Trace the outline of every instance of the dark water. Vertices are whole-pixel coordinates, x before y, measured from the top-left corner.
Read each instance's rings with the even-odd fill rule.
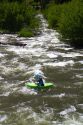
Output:
[[[8,45],[0,45],[0,125],[83,125],[83,50],[77,49],[75,49],[66,44],[62,43],[58,38],[59,34],[57,32],[47,28],[47,24],[45,20],[44,20],[42,16],[40,16],[42,21],[41,34],[42,35],[32,38],[20,38],[16,36],[18,35],[7,35],[9,34],[0,35],[0,42],[15,41],[13,40],[28,44],[24,47],[20,46]],[[37,93],[36,91],[32,90],[26,88],[24,83],[32,78],[32,74],[36,66],[37,65],[42,66],[43,64],[44,69],[44,73],[47,78],[46,81],[49,82],[53,82],[56,86],[52,89]]]

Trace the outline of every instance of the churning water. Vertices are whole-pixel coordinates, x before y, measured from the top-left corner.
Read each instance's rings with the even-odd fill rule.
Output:
[[[0,47],[0,125],[83,125],[83,50],[78,49],[74,49],[74,48],[66,44],[65,44],[58,39],[59,34],[55,31],[47,28],[48,24],[47,23],[43,18],[41,14],[39,16],[41,20],[41,28],[40,26],[41,34],[37,36],[29,38],[20,38],[16,35],[7,35],[9,34],[0,35],[0,42],[6,43],[13,42],[18,42],[26,44],[26,46],[16,46],[8,44],[1,44]],[[46,77],[46,81],[49,82],[53,82],[56,86],[52,89],[41,92],[33,91],[35,90],[27,89],[25,86],[25,82],[31,80],[32,76],[34,70],[37,65],[39,66],[43,66],[44,67],[43,71]]]

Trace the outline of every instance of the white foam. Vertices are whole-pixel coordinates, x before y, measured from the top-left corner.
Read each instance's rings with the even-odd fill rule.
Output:
[[[58,56],[56,54],[52,53],[48,53],[47,56],[50,58],[57,58]]]
[[[62,62],[57,62],[51,63],[53,62],[45,63],[43,64],[45,65],[54,67],[58,66],[56,67],[65,67],[67,65],[73,66],[74,62],[73,60],[68,60],[70,61]]]
[[[82,60],[77,62],[81,63],[79,64],[83,64],[83,61]]]
[[[3,79],[0,75],[0,80],[3,80],[4,78]]]
[[[82,77],[83,79],[83,75],[77,74],[76,77],[81,79]]]
[[[65,109],[65,110],[60,112],[59,114],[61,115],[65,115],[69,113],[77,111],[75,110],[77,109],[73,106],[71,106],[67,109]]]
[[[4,57],[5,56],[1,53],[0,52],[0,57]]]
[[[82,57],[83,55],[79,53],[71,52],[72,53],[62,54],[63,57],[70,57],[74,58],[79,56]]]
[[[24,94],[34,95],[38,94],[36,93],[38,92],[33,89],[29,89],[25,87],[23,87],[18,91]]]
[[[0,122],[2,122],[6,120],[7,118],[7,116],[5,115],[0,115]]]

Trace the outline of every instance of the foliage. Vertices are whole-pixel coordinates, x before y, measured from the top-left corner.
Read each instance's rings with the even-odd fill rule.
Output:
[[[61,13],[60,9],[61,11],[61,6],[59,4],[57,7],[57,5],[53,3],[48,6],[48,9],[45,10],[44,13],[44,14],[47,19],[50,26],[50,27],[54,28],[57,27],[59,18],[60,18]]]
[[[61,4],[50,4],[46,10],[45,9],[44,13],[47,19],[49,24],[52,28],[56,28],[62,35],[64,38],[71,39],[74,44],[76,42],[77,45],[77,40],[79,40],[81,45],[82,43],[83,45],[82,39],[83,41],[83,1],[81,0],[72,0],[72,1],[67,3]]]
[[[82,38],[83,36],[83,2],[80,2],[77,0],[78,1],[74,0],[73,1],[68,4],[69,5],[64,5],[63,7],[63,11],[61,15],[61,17],[58,24],[60,32],[65,36],[63,37],[72,38]]]
[[[28,37],[34,36],[33,31],[32,33],[31,29],[26,28],[22,28],[19,33],[19,36]]]
[[[21,30],[26,27],[28,27],[28,29],[36,30],[34,29],[38,28],[38,23],[39,23],[37,18],[35,17],[36,15],[36,10],[34,9],[33,8],[31,5],[26,5],[25,1],[23,2],[18,3],[20,2],[1,2],[0,5],[0,29],[10,32],[11,32],[15,33],[20,31]]]

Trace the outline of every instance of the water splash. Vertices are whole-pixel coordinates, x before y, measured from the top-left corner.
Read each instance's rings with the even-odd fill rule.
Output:
[[[24,94],[31,95],[37,95],[37,91],[33,89],[29,89],[25,87],[23,87],[18,91]]]
[[[65,109],[65,110],[60,112],[60,115],[64,116],[65,115],[69,113],[77,111],[75,110],[77,109],[73,106],[71,106],[67,109]]]
[[[6,120],[7,119],[7,115],[2,115],[4,114],[0,115],[0,123]]]

